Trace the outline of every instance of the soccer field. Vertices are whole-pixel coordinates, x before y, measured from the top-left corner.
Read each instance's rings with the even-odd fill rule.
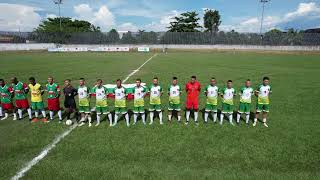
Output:
[[[136,78],[140,78],[149,85],[156,75],[165,92],[162,98],[165,124],[160,126],[157,118],[152,126],[145,126],[139,121],[138,125],[127,127],[122,119],[116,127],[110,127],[105,119],[99,127],[78,126],[63,139],[38,163],[29,170],[22,179],[320,179],[319,109],[320,82],[318,78],[320,66],[320,54],[294,53],[226,52],[174,52],[166,54],[160,53],[147,63],[125,83],[134,83]],[[176,122],[167,123],[167,107],[168,101],[167,88],[173,76],[178,76],[180,85],[185,85],[192,75],[196,75],[203,88],[209,84],[210,77],[216,77],[219,87],[224,87],[227,80],[232,79],[235,87],[238,91],[246,79],[251,79],[254,87],[260,84],[263,76],[270,76],[273,92],[271,99],[271,109],[268,119],[269,128],[264,128],[260,122],[257,127],[247,126],[243,120],[239,126],[232,126],[226,122],[221,126],[212,122],[204,125],[201,112],[199,119],[199,127],[192,123],[187,126]],[[48,75],[52,75],[61,86],[66,78],[73,80],[72,85],[77,86],[79,78],[84,77],[91,88],[98,78],[103,79],[105,84],[114,83],[116,79],[126,77],[154,55],[153,53],[85,53],[7,52],[0,54],[1,71],[0,76],[8,82],[10,78],[15,76],[20,80],[27,83],[30,76],[34,76],[41,84],[45,85]],[[26,118],[22,121],[12,121],[12,117],[4,121],[0,121],[0,179],[7,179],[11,178],[58,136],[70,128],[55,121],[47,124],[39,123],[31,124]],[[205,107],[205,97],[203,92],[200,97],[200,109]],[[236,97],[236,110],[239,103],[239,97]],[[184,91],[182,98],[184,104],[186,95]],[[133,108],[133,103],[129,102],[129,109]],[[146,97],[146,109],[149,102]],[[111,110],[113,102],[109,100]]]

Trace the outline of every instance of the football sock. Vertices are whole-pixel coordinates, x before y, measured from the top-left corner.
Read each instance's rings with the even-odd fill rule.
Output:
[[[15,119],[17,118],[17,114],[15,113],[13,113],[14,120]]]
[[[161,110],[159,113],[160,124],[163,124],[163,120],[161,119],[163,119],[162,112]]]
[[[250,114],[248,114],[250,113],[246,114],[246,123],[248,124],[250,120]]]
[[[96,117],[97,123],[100,123],[100,120],[101,118],[99,114],[97,114]]]
[[[137,123],[138,114],[136,113],[134,113],[134,124]]]
[[[28,107],[27,112],[29,116],[29,119],[32,119],[32,112],[30,108],[29,109]]]
[[[141,115],[143,124],[146,124],[145,117],[145,113],[142,113]]]
[[[257,118],[254,118],[254,123],[258,122],[257,121]]]
[[[150,123],[153,123],[154,113],[155,112],[150,112]]]
[[[1,105],[0,108],[0,116],[3,116],[3,113]]]
[[[35,116],[37,119],[39,114],[38,111],[35,111]]]
[[[181,116],[179,114],[178,119],[179,123],[181,120]]]
[[[126,112],[125,117],[127,126],[130,126],[129,118],[129,114],[127,113]]]
[[[172,120],[172,115],[168,115],[169,122],[170,121]]]
[[[4,119],[8,118],[8,113],[4,113],[4,117],[2,118],[6,118]]]
[[[229,122],[232,123],[233,119],[233,118],[232,114],[229,114]]]
[[[213,112],[213,119],[215,123],[217,120],[217,113],[215,112]]]
[[[110,113],[108,114],[109,124],[112,125],[112,114]]]
[[[18,109],[18,113],[20,120],[22,117],[22,110],[20,109]]]
[[[89,124],[93,121],[92,120],[91,116],[88,116],[88,120]]]
[[[237,115],[237,123],[240,123],[241,114],[239,112]]]
[[[53,120],[54,112],[52,111],[49,112],[50,118],[52,120]]]
[[[46,119],[46,113],[43,109],[41,112],[44,119],[45,117]]]
[[[60,109],[58,112],[59,121],[60,120],[62,120],[62,113]]]
[[[189,122],[190,115],[190,111],[186,111],[186,121]]]
[[[198,122],[198,112],[194,112],[194,118],[195,122]]]
[[[265,117],[263,120],[263,123],[266,123],[267,121],[267,119]]]
[[[223,123],[224,115],[225,114],[221,113],[220,118],[220,124],[222,124]]]
[[[117,125],[118,118],[118,114],[115,114],[114,121],[114,125],[113,123],[114,126]]]
[[[209,114],[208,112],[205,112],[204,121],[207,122],[208,122],[208,118]]]

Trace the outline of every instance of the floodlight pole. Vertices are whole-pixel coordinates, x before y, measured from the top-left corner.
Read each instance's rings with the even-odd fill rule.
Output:
[[[260,35],[262,35],[263,28],[264,14],[265,8],[265,4],[269,2],[271,0],[260,0],[260,3],[262,3],[262,11],[261,20],[260,31]]]
[[[59,12],[59,19],[60,23],[59,21],[60,29],[60,31],[62,31],[62,27],[61,18],[61,10],[60,5],[61,3],[58,4]],[[60,2],[61,2],[61,1],[60,0]]]
[[[62,3],[62,0],[54,0],[54,3],[58,5],[59,15],[59,25],[60,31],[62,31],[62,27],[61,16],[61,7],[60,7]]]

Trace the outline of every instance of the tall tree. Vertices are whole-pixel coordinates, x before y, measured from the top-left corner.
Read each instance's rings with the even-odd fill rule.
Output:
[[[91,22],[80,20],[73,20],[70,18],[66,17],[62,17],[61,19],[62,25],[62,32],[100,32],[100,27],[97,27],[90,23]],[[58,18],[49,18],[45,20],[35,29],[35,32],[60,32],[60,19]]]
[[[62,17],[61,20],[62,24],[62,28],[60,31],[60,22],[59,18],[49,18],[43,21],[31,34],[29,38],[34,41],[46,43],[89,43],[87,44],[96,43],[101,43],[105,42],[106,36],[100,31],[100,27],[97,27],[87,21],[79,20],[73,20],[67,17]]]
[[[149,44],[153,44],[157,42],[157,34],[155,32],[151,31],[152,32],[147,32],[144,30],[139,30],[138,34],[137,35],[137,39],[138,43]]]
[[[107,38],[107,42],[110,43],[116,43],[120,41],[119,33],[118,33],[116,29],[111,29],[108,33]]]
[[[136,41],[135,37],[133,37],[131,32],[129,31],[126,33],[125,33],[121,39],[121,42],[124,44],[135,44],[136,42]]]
[[[195,11],[191,11],[193,12],[188,12],[180,14],[180,15],[173,18],[174,21],[170,22],[170,26],[168,28],[169,30],[167,31],[172,32],[196,32],[200,31],[197,29],[201,28],[201,27],[198,22],[200,19]]]
[[[209,32],[213,32],[215,33],[219,31],[219,27],[221,23],[221,17],[219,13],[219,11],[210,9],[206,9],[208,10],[205,10],[204,17],[204,27],[207,29],[205,30]]]

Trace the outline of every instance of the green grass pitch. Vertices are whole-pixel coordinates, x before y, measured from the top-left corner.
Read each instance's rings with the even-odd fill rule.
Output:
[[[223,52],[173,52],[166,54],[160,53],[127,81],[133,83],[137,77],[150,84],[154,76],[159,77],[160,83],[164,88],[165,92],[173,76],[177,76],[181,85],[185,84],[192,75],[197,75],[203,89],[209,82],[210,77],[216,77],[221,88],[228,79],[233,79],[235,88],[239,89],[246,79],[251,78],[255,87],[261,82],[261,78],[266,75],[270,77],[273,90],[271,98],[271,112],[268,119],[269,128],[265,128],[260,124],[254,128],[241,122],[240,126],[231,127],[227,122],[222,126],[211,123],[207,125],[203,124],[202,112],[200,115],[200,125],[196,126],[192,123],[188,126],[175,122],[161,126],[157,120],[153,126],[143,126],[141,122],[127,129],[123,120],[116,127],[110,128],[105,120],[99,127],[77,127],[52,150],[46,157],[27,172],[23,179],[213,179],[320,179],[320,128],[319,110],[320,82],[319,78],[320,54],[290,53]],[[58,83],[62,85],[64,78],[73,79],[72,85],[76,86],[80,77],[87,78],[87,84],[92,86],[97,78],[102,78],[105,83],[113,83],[118,78],[124,78],[154,54],[150,53],[47,53],[6,52],[0,54],[0,78],[8,79],[14,76],[25,83],[31,75],[44,85],[49,74],[53,75]],[[13,121],[12,117],[0,123],[0,179],[9,179],[29,161],[33,158],[57,136],[70,127],[54,122],[47,124],[40,123],[30,124],[26,118],[22,121]],[[166,92],[162,98],[163,109],[167,108],[168,97]],[[199,106],[204,109],[205,97],[201,93]],[[167,110],[163,117],[167,122]],[[184,104],[185,92],[182,99]],[[131,101],[128,108],[132,108]],[[239,101],[237,96],[236,107]]]

